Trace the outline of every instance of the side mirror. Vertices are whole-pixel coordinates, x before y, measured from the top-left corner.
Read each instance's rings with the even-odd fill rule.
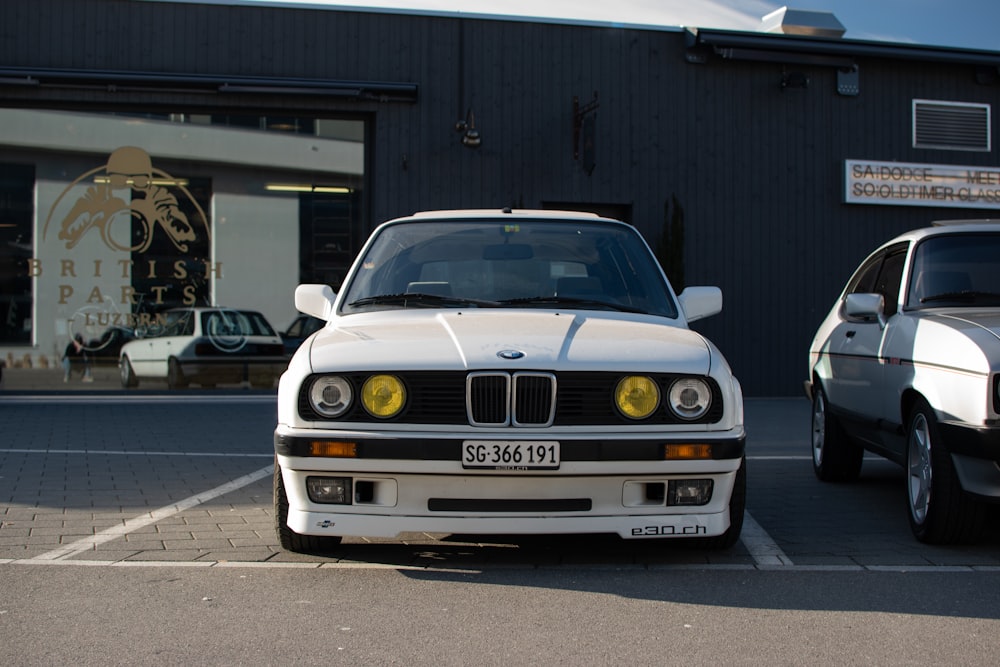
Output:
[[[325,321],[330,319],[336,294],[329,285],[322,284],[302,284],[296,287],[294,300],[296,309],[305,314],[310,315]]]
[[[695,286],[686,288],[678,297],[681,307],[688,322],[694,321],[718,314],[722,309],[722,292],[718,287],[710,286]]]
[[[884,297],[876,293],[853,293],[847,295],[844,301],[843,311],[846,318],[851,321],[858,322],[878,322],[881,327],[885,327],[884,306]]]

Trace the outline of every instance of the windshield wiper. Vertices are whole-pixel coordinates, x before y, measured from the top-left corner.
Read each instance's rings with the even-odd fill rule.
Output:
[[[467,306],[471,305],[481,307],[495,307],[499,304],[494,301],[481,300],[425,293],[407,293],[378,295],[362,298],[348,304],[349,307],[360,307],[374,305],[400,305],[404,307]]]
[[[959,301],[972,303],[982,299],[1000,303],[1000,293],[980,291],[965,290],[931,295],[921,298],[920,303],[925,303],[941,301]]]
[[[532,305],[544,305],[548,304],[572,306],[595,306],[623,312],[646,314],[646,310],[638,308],[617,302],[609,302],[604,300],[564,296],[550,295],[507,299],[499,301],[500,305],[509,306]]]

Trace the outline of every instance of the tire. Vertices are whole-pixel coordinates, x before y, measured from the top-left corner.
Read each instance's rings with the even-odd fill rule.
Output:
[[[838,419],[829,412],[827,399],[821,386],[817,383],[813,393],[811,446],[814,473],[818,479],[828,482],[846,482],[858,479],[863,461],[864,449],[860,445],[849,437]]]
[[[188,382],[184,375],[179,363],[177,359],[172,357],[168,361],[168,365],[167,384],[169,389],[182,389],[188,387]]]
[[[122,357],[120,363],[120,377],[123,388],[134,388],[138,386],[138,380],[130,363],[128,357]]]
[[[341,543],[341,536],[319,536],[301,535],[288,527],[287,522],[289,506],[280,469],[275,459],[273,482],[274,515],[275,519],[275,530],[281,547],[286,550],[299,553],[326,553],[331,551]]]
[[[698,544],[706,549],[719,550],[729,549],[735,545],[739,540],[743,525],[746,505],[746,481],[747,477],[745,456],[743,457],[736,474],[732,494],[729,501],[730,521],[730,526],[722,535],[700,539]]]
[[[907,437],[906,492],[910,527],[917,540],[931,544],[950,544],[974,542],[981,536],[985,522],[985,506],[962,489],[948,449],[940,434],[935,413],[925,399],[920,398],[911,410]]]

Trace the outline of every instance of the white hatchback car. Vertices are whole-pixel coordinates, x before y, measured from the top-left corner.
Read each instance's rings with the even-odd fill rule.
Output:
[[[248,382],[256,388],[273,388],[275,381],[286,368],[287,361],[282,340],[262,314],[254,311],[209,307],[193,307],[168,310],[158,317],[155,335],[129,341],[122,346],[118,360],[123,388],[137,387],[141,378],[165,380],[170,389],[184,388],[194,382],[206,388],[221,384]]]
[[[277,534],[283,547],[295,551],[325,550],[345,536],[394,537],[405,532],[476,534],[612,533],[627,538],[701,537],[710,546],[729,547],[739,538],[745,505],[744,425],[741,388],[716,346],[688,328],[688,322],[721,311],[721,292],[715,287],[690,287],[677,298],[649,248],[631,225],[582,213],[504,210],[424,213],[384,223],[369,238],[337,295],[326,285],[300,285],[296,292],[296,307],[329,323],[299,346],[279,384],[274,497]]]
[[[805,386],[812,400],[812,451],[815,474],[824,481],[846,481],[858,477],[865,449],[905,466],[910,525],[917,539],[934,544],[974,541],[987,521],[984,502],[1000,500],[1000,224],[959,221],[913,231],[887,242],[862,262],[816,334],[809,351],[809,379]]]

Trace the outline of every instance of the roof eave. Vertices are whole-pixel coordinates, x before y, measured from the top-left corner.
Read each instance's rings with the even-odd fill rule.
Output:
[[[741,31],[690,28],[685,31],[689,61],[696,62],[705,59],[689,56],[710,51],[723,58],[753,60],[783,60],[789,62],[809,62],[817,59],[829,59],[831,65],[840,65],[843,60],[865,57],[995,67],[1000,67],[1000,52],[961,49],[950,47],[829,38]]]

